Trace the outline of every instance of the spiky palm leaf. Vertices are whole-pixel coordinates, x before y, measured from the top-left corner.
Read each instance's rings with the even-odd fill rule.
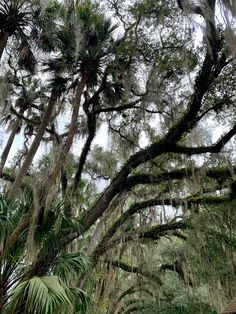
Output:
[[[4,312],[7,313],[22,313],[28,314],[32,313],[45,314],[62,313],[65,311],[71,313],[73,308],[68,291],[65,290],[60,280],[57,276],[45,276],[43,277],[34,277],[28,280],[24,281],[14,288],[10,296],[10,301]]]
[[[9,34],[9,36],[16,35],[22,32],[23,32],[23,28],[29,24],[28,18],[31,11],[25,10],[24,6],[26,5],[26,1],[24,0],[3,0],[0,4],[0,32],[4,32]]]
[[[84,309],[90,306],[91,302],[88,296],[81,289],[76,289],[73,285],[81,274],[86,274],[91,273],[89,261],[82,253],[72,254],[59,254],[48,268],[48,276],[28,278],[26,275],[31,263],[25,256],[26,253],[27,237],[29,230],[27,226],[18,237],[14,245],[9,248],[8,241],[10,236],[21,222],[24,215],[30,211],[33,203],[32,194],[27,194],[22,199],[14,202],[9,200],[3,195],[0,198],[0,233],[3,245],[1,246],[0,257],[0,282],[3,283],[1,287],[6,294],[4,298],[0,300],[4,305],[2,313],[69,313],[76,313],[77,309]],[[60,203],[50,207],[42,225],[37,227],[35,238],[39,247],[41,248],[41,254],[45,254],[45,259],[54,250],[58,250],[58,246],[63,239],[64,231],[69,228],[73,230],[82,231],[78,221],[65,212],[64,206]],[[56,220],[61,215],[60,222]]]
[[[79,70],[82,76],[88,76],[88,86],[93,86],[97,84],[99,76],[103,73],[105,63],[110,56],[113,51],[113,44],[112,33],[117,29],[117,25],[112,23],[111,19],[107,19],[102,15],[97,12],[97,8],[91,3],[84,4],[80,4],[77,9],[76,14],[77,14],[78,24],[81,25],[81,30],[83,33],[83,38],[81,42],[81,48],[79,52],[78,60],[79,64]]]
[[[16,133],[20,133],[22,126],[26,126],[26,131],[29,136],[34,129],[33,125],[26,122],[25,120],[21,119],[21,115],[26,114],[33,121],[40,121],[40,117],[33,111],[34,106],[42,100],[44,101],[46,97],[45,92],[46,92],[45,87],[41,87],[39,80],[31,80],[29,77],[28,81],[24,80],[24,84],[27,82],[28,87],[26,88],[23,84],[19,82],[19,84],[21,87],[16,90],[17,91],[13,90],[15,100],[14,107],[11,105],[10,110],[6,107],[2,112],[2,116],[0,120],[0,123],[4,125],[8,125],[8,129],[9,131],[13,129],[15,121],[20,118],[20,120]]]
[[[23,264],[22,262],[24,258],[24,247],[26,239],[25,235],[25,231],[19,234],[16,241],[13,245],[9,246],[9,240],[12,234],[17,227],[20,223],[21,219],[27,211],[28,212],[32,204],[32,198],[28,195],[22,198],[22,201],[13,201],[9,200],[5,195],[1,195],[0,200],[1,222],[0,220],[1,242],[0,267],[0,278],[2,293],[1,297],[2,297],[1,301],[3,306],[7,300],[7,293],[15,283],[19,281],[27,264]]]
[[[79,314],[90,313],[93,306],[91,299],[86,292],[79,288],[74,287],[69,289],[72,294],[74,299],[74,312],[75,314]]]
[[[82,76],[87,78],[87,86],[95,86],[98,82],[98,80],[104,71],[105,64],[113,51],[113,41],[111,35],[116,29],[118,25],[113,25],[110,19],[105,19],[103,15],[99,13],[96,6],[90,3],[82,3],[74,6],[72,17],[73,23],[67,23],[67,17],[64,18],[64,24],[55,32],[53,41],[55,45],[54,49],[58,52],[58,55],[50,60],[46,63],[47,69],[55,73],[68,72],[73,74],[78,73]]]
[[[1,55],[7,43],[8,38],[12,36],[16,39],[16,49],[18,56],[18,61],[19,65],[28,71],[33,74],[35,70],[36,60],[32,51],[31,46],[32,46],[31,39],[28,33],[30,28],[35,25],[35,21],[33,22],[32,16],[32,12],[38,7],[33,1],[23,0],[2,0],[0,4],[0,33]]]
[[[91,268],[89,259],[84,255],[83,254],[78,252],[79,253],[68,253],[57,257],[53,264],[52,269],[53,273],[61,278],[65,283],[70,284],[76,280],[78,280],[79,275],[84,274],[90,274],[91,272]]]

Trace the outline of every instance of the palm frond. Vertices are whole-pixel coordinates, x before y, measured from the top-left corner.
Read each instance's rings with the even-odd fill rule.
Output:
[[[74,297],[74,303],[75,313],[77,314],[81,313],[85,313],[89,312],[90,314],[93,305],[91,299],[87,293],[81,289],[76,287],[72,287],[74,288],[70,288],[70,290]]]
[[[49,255],[53,251],[60,251],[60,249],[64,240],[64,234],[70,230],[79,234],[83,234],[83,230],[80,223],[78,219],[65,211],[64,204],[59,202],[58,204],[54,204],[48,209],[47,216],[43,218],[44,217],[39,217],[40,222],[36,231],[35,236],[35,240],[38,245],[41,249],[41,254]]]
[[[6,215],[0,212],[0,245],[1,247],[1,243],[4,242],[4,241],[9,233],[10,228],[11,224],[11,222]],[[0,254],[1,256],[1,251]]]
[[[83,234],[83,229],[79,220],[75,217],[65,211],[64,208],[61,208],[61,210],[57,212],[57,217],[55,221],[54,228],[56,235],[64,230],[69,229],[77,232]]]
[[[48,52],[54,51],[56,46],[55,39],[55,34],[56,34],[60,24],[60,22],[63,18],[65,13],[64,6],[63,4],[56,1],[50,1],[44,8],[40,7],[36,9],[33,13],[33,19],[35,23],[32,27],[31,36],[42,50]],[[59,23],[55,23],[56,20]]]
[[[28,280],[24,281],[16,286],[13,290],[10,297],[10,301],[5,310],[5,313],[15,313],[15,311],[20,311],[20,313],[31,314],[29,313],[48,314],[59,313],[65,311],[71,313],[73,306],[67,292],[64,288],[60,280],[57,276],[45,276],[43,277],[34,277]]]
[[[18,31],[29,24],[29,17],[30,12],[24,9],[23,8],[24,5],[26,1],[22,0],[23,1],[14,0],[6,1],[8,0],[3,0],[0,5],[0,31],[7,32],[10,36],[14,35]]]
[[[25,202],[24,200],[20,201],[13,201],[9,199],[3,194],[1,194],[0,197],[0,239],[2,239],[11,233],[18,224],[20,219],[24,213],[28,211],[30,207],[30,205],[28,201]]]
[[[69,284],[78,279],[79,275],[85,274],[87,275],[91,274],[91,268],[90,261],[86,256],[81,253],[77,252],[79,253],[70,253],[64,254],[56,258],[56,260],[55,260],[52,268],[53,274],[59,276],[62,280],[64,282],[68,284]]]

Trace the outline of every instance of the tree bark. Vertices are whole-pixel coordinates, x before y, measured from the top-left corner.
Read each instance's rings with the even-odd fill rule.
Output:
[[[30,148],[22,166],[15,180],[8,193],[9,198],[10,197],[15,197],[20,188],[23,179],[31,165],[34,157],[38,149],[47,126],[49,123],[53,112],[54,106],[57,100],[58,96],[57,90],[53,88],[49,101],[48,106],[44,113],[41,123],[39,127],[36,135]]]
[[[20,124],[20,118],[19,116],[17,117],[12,129],[6,145],[4,149],[1,157],[0,166],[0,176],[2,175],[3,169],[4,167],[8,156],[14,140],[16,134]],[[20,112],[18,113],[21,115],[23,115],[25,108],[21,108]]]
[[[94,113],[88,113],[88,120],[87,122],[88,126],[89,134],[87,138],[81,154],[78,166],[78,168],[75,175],[73,186],[73,192],[75,193],[81,178],[82,173],[84,165],[85,165],[86,159],[88,155],[91,145],[96,133],[96,117]]]
[[[72,114],[71,121],[67,137],[64,144],[62,148],[58,159],[55,166],[46,180],[43,185],[42,193],[44,194],[43,196],[45,199],[45,196],[49,194],[50,191],[52,186],[55,185],[56,181],[59,176],[64,165],[67,157],[72,145],[75,133],[76,133],[77,129],[78,118],[79,110],[81,102],[82,95],[85,87],[87,78],[83,76],[77,88],[75,97],[74,102],[74,106]]]
[[[12,248],[15,244],[18,238],[21,234],[28,226],[29,225],[32,214],[31,210],[30,212],[25,214],[22,218],[15,230],[13,231],[11,235],[8,239],[7,243],[8,249]]]
[[[13,129],[12,129],[9,137],[5,147],[2,154],[0,164],[0,177],[2,174],[2,172],[6,162],[8,156],[14,140],[15,136],[17,132],[17,130],[19,126],[19,119],[18,117],[14,124]]]
[[[4,31],[0,37],[0,61],[2,56],[2,55],[7,43],[9,36],[9,34],[5,32]]]

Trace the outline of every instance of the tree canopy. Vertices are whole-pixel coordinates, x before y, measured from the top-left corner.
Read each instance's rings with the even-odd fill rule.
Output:
[[[0,201],[0,313],[102,313],[202,313],[206,314],[221,313],[224,308],[236,295],[235,275],[236,221],[235,133],[236,66],[235,1],[145,0],[140,1],[120,0],[63,0],[1,0],[0,8],[0,100],[2,141],[0,167],[1,190]]]

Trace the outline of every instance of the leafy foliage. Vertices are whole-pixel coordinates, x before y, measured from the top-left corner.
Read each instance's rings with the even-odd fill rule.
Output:
[[[0,55],[1,59],[2,127],[10,131],[0,161],[1,194],[0,201],[0,311],[4,313],[135,313],[218,313],[235,295],[235,170],[235,87],[234,6],[232,1],[179,1],[169,0],[131,1],[127,0],[105,1],[9,1],[3,0],[0,5]],[[6,163],[16,145],[19,150],[11,163]],[[16,139],[22,140],[22,144],[16,144]]]
[[[72,305],[68,296],[65,290],[56,276],[51,276],[49,277],[34,277],[19,284],[13,291],[11,297],[10,304],[7,309],[7,313],[14,313],[17,309],[23,305],[25,309],[23,313],[30,313],[34,312],[39,313],[45,313],[49,314],[59,310],[63,313],[63,312],[67,311],[71,311]]]

